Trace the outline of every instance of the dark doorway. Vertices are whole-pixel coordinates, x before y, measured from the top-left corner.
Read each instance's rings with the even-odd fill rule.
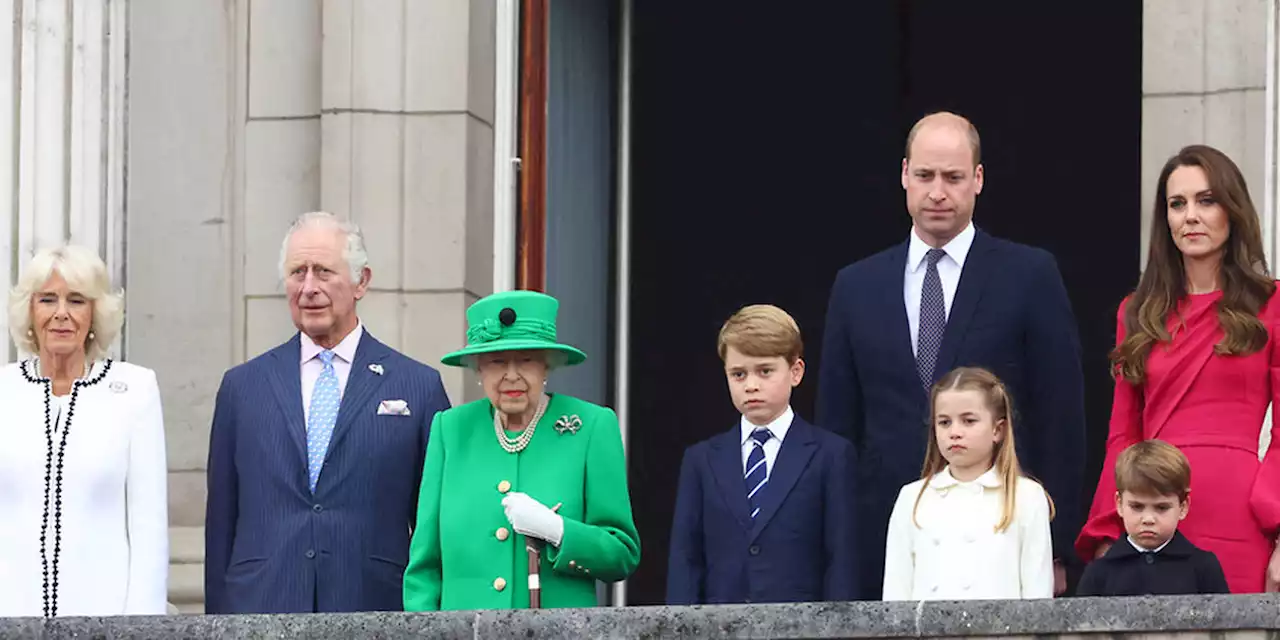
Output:
[[[976,210],[976,223],[993,234],[1053,251],[1071,294],[1084,349],[1091,454],[1082,493],[1091,493],[1101,462],[1111,395],[1105,355],[1113,343],[1116,305],[1137,280],[1139,258],[1141,3],[1136,0],[1049,4],[1008,1],[973,3],[906,1],[783,4],[755,0],[730,3],[635,2],[634,35],[633,275],[631,304],[630,479],[644,558],[628,586],[628,604],[657,604],[664,600],[668,536],[683,448],[736,424],[714,343],[720,324],[740,306],[758,302],[775,303],[795,315],[804,333],[809,373],[792,400],[797,412],[812,419],[827,295],[838,268],[906,239],[910,227],[898,178],[905,135],[912,122],[929,111],[949,109],[970,117],[982,132],[987,181]]]

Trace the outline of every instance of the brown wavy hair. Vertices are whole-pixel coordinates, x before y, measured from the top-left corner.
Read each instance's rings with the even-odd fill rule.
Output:
[[[920,501],[933,477],[947,467],[948,463],[942,453],[937,441],[935,422],[937,398],[942,392],[977,390],[983,395],[987,409],[991,412],[993,421],[1002,431],[1002,438],[993,446],[992,465],[1000,479],[1003,502],[1001,518],[993,529],[998,533],[1004,531],[1013,523],[1018,479],[1029,476],[1023,472],[1018,461],[1014,439],[1013,410],[1012,400],[1006,387],[996,375],[986,369],[975,367],[960,367],[949,372],[932,387],[930,398],[930,431],[921,476],[923,482],[913,507],[912,520],[918,529],[920,524],[916,518]],[[1050,519],[1055,518],[1054,502],[1045,490],[1045,496],[1049,503]]]
[[[1185,269],[1181,253],[1174,242],[1167,218],[1167,183],[1173,171],[1184,166],[1198,166],[1205,172],[1212,195],[1228,215],[1229,235],[1223,247],[1219,279],[1223,295],[1217,303],[1217,317],[1226,334],[1215,347],[1215,353],[1222,355],[1246,355],[1259,351],[1267,343],[1268,333],[1258,314],[1277,288],[1266,264],[1260,221],[1239,168],[1228,156],[1208,145],[1192,145],[1183,148],[1168,160],[1160,174],[1152,214],[1148,261],[1137,288],[1128,301],[1124,314],[1125,339],[1109,354],[1114,375],[1132,384],[1141,384],[1145,381],[1147,359],[1155,344],[1173,340],[1166,324],[1171,313],[1176,313],[1177,305],[1187,294]]]

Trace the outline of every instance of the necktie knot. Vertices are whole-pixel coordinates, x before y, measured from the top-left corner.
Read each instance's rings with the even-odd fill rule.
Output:
[[[321,351],[318,355],[318,357],[325,366],[329,366],[332,365],[336,354],[331,350],[326,349]]]
[[[772,434],[770,430],[766,428],[758,428],[751,434],[751,438],[755,440],[759,445],[763,446],[766,442],[772,438]]]
[[[926,255],[929,267],[935,267],[942,258],[947,255],[946,252],[941,249],[934,248],[929,250]]]

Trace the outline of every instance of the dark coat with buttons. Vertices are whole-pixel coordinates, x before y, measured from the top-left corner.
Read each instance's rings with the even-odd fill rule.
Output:
[[[760,513],[751,521],[744,477],[740,426],[688,448],[682,464],[672,534],[667,587],[668,604],[706,604],[821,601],[842,601],[856,599],[856,553],[852,445],[844,438],[811,426],[796,415],[782,443],[766,484]]]
[[[1219,562],[1213,553],[1197,548],[1178,531],[1164,548],[1157,552],[1144,553],[1137,551],[1127,539],[1118,540],[1106,554],[1088,565],[1077,588],[1077,596],[1112,596],[1175,595],[1229,593],[1228,585]]]

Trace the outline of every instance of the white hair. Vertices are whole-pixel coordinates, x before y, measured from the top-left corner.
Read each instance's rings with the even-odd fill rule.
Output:
[[[311,226],[329,226],[338,230],[345,236],[346,242],[342,257],[349,267],[351,283],[360,283],[364,269],[368,266],[368,258],[361,229],[355,222],[341,218],[331,212],[323,211],[315,211],[302,214],[295,219],[288,229],[281,246],[279,261],[279,273],[282,280],[286,278],[286,262],[289,241],[294,232],[301,228]]]
[[[539,353],[542,357],[548,373],[556,369],[562,368],[567,364],[568,358],[568,354],[561,351],[550,349],[543,349],[539,350],[533,350]],[[482,354],[474,354],[461,357],[461,362],[468,368],[477,373],[480,373],[480,357],[486,355],[491,355],[495,353],[509,353],[512,351],[507,351],[489,352]]]
[[[57,248],[40,250],[33,258],[9,294],[9,326],[11,338],[21,351],[28,354],[38,354],[39,346],[34,332],[31,311],[31,299],[56,271],[65,280],[70,290],[84,296],[93,302],[93,314],[90,329],[92,336],[85,343],[86,357],[90,362],[105,356],[122,327],[124,319],[124,305],[123,290],[112,291],[106,265],[94,251],[76,245],[66,245]]]

